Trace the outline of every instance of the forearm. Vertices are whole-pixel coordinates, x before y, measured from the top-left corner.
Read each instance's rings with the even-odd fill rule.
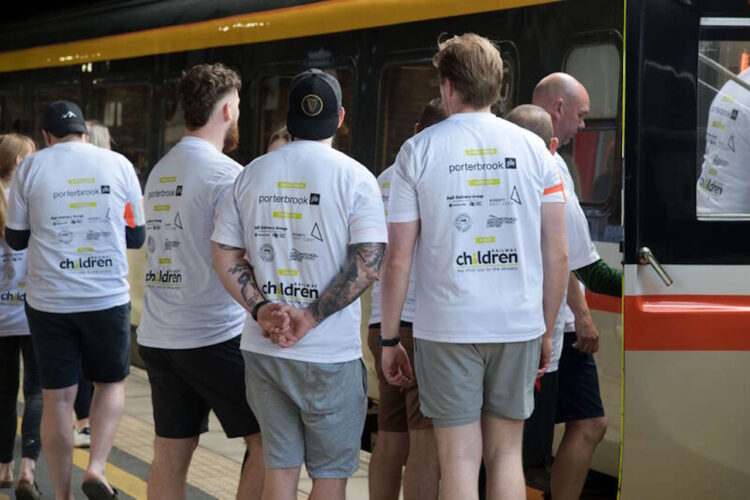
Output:
[[[622,274],[621,270],[608,266],[601,258],[599,260],[589,265],[573,271],[576,275],[586,287],[593,292],[607,295],[615,297],[622,297]]]
[[[584,320],[590,317],[590,311],[587,304],[584,293],[581,289],[579,282],[574,273],[571,273],[569,277],[567,303],[577,320]]]
[[[380,299],[381,309],[381,338],[390,339],[398,336],[400,321],[400,316],[407,296],[412,259],[408,258],[402,260],[388,252],[381,279]]]
[[[342,270],[332,281],[321,294],[319,298],[310,305],[309,312],[317,325],[331,315],[343,309],[356,300],[376,280],[383,257],[385,247],[385,243],[362,243],[350,245],[346,263]]]
[[[222,284],[229,294],[251,314],[256,306],[265,299],[256,282],[251,264],[244,257],[244,250],[220,244],[214,243],[213,254],[213,264]]]
[[[564,206],[557,203],[542,204],[542,231],[541,235],[543,275],[543,309],[546,331],[546,335],[551,336],[558,313],[564,296],[566,279],[568,274],[568,250]]]

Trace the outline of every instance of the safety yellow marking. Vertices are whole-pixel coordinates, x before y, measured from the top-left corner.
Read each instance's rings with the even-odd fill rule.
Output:
[[[138,477],[114,465],[107,462],[105,472],[107,479],[113,487],[137,499],[147,499],[147,483]],[[73,456],[73,465],[85,471],[89,462],[90,455],[87,451],[80,449],[74,449]]]
[[[0,53],[0,72],[5,72],[47,67],[79,65],[86,63],[186,51],[214,47],[237,45],[339,32],[463,15],[552,3],[560,0],[473,0],[469,1],[441,0],[328,0],[311,4],[245,14],[182,25],[166,27],[72,42],[28,48]]]

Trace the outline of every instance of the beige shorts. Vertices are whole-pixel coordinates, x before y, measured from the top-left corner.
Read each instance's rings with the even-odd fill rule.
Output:
[[[415,339],[415,357],[417,377],[420,382],[420,403],[422,412],[438,427],[458,426],[478,421],[482,414],[497,418],[516,420],[526,420],[534,409],[533,388],[540,359],[541,337],[525,342],[481,344],[464,344],[446,343]]]

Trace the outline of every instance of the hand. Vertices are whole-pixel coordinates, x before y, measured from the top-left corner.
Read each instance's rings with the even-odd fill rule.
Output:
[[[258,309],[257,321],[262,330],[264,337],[278,336],[288,332],[290,325],[290,321],[286,309],[289,306],[279,303],[269,303],[262,306]]]
[[[412,382],[414,378],[407,353],[405,349],[400,343],[393,347],[383,346],[381,352],[382,371],[388,383],[395,386],[403,386]]]
[[[582,352],[589,353],[594,353],[598,351],[599,345],[599,333],[596,328],[590,315],[590,313],[575,320],[576,335],[577,339],[572,347]]]
[[[536,377],[538,379],[542,377],[546,372],[548,370],[551,357],[552,345],[551,339],[551,335],[545,334],[542,338],[541,351],[539,367]]]
[[[314,319],[308,309],[289,306],[284,306],[282,313],[287,317],[289,321],[287,329],[275,332],[270,335],[272,342],[277,344],[283,348],[288,348],[295,344],[300,340],[313,328],[318,324]]]

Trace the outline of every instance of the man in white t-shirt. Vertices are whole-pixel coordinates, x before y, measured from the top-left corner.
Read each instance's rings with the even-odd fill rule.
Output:
[[[398,344],[398,327],[416,240],[419,236],[416,263],[415,355],[421,410],[435,425],[441,473],[441,497],[445,499],[476,499],[481,457],[487,469],[488,498],[522,498],[525,494],[521,455],[523,424],[533,410],[533,382],[548,366],[553,325],[562,300],[567,264],[563,188],[558,171],[542,141],[534,134],[494,116],[489,107],[498,99],[502,77],[502,62],[498,50],[487,40],[471,33],[442,42],[434,60],[440,76],[440,90],[449,118],[405,142],[396,160],[388,206],[389,244],[381,294],[382,320],[383,370],[390,383],[405,384],[413,377],[405,349]]]
[[[105,477],[106,460],[113,442],[124,403],[124,380],[129,372],[130,310],[126,248],[139,248],[146,237],[140,186],[132,164],[122,155],[87,143],[82,136],[88,132],[79,106],[66,101],[55,101],[44,112],[42,128],[47,148],[26,158],[14,176],[8,207],[6,242],[17,251],[28,246],[26,312],[38,362],[43,393],[42,443],[57,499],[72,497],[71,482],[73,441],[73,408],[81,364],[85,375],[96,387],[91,406],[91,454],[82,487],[88,498],[110,498],[114,492]]]
[[[360,440],[367,406],[366,375],[361,357],[359,296],[375,281],[387,239],[383,206],[375,177],[362,165],[331,147],[334,134],[344,119],[339,83],[331,75],[314,69],[298,74],[290,84],[287,128],[294,141],[253,161],[238,177],[220,215],[213,236],[215,269],[230,294],[251,313],[243,331],[241,347],[245,360],[248,400],[258,418],[263,436],[265,467],[264,498],[296,499],[297,478],[303,462],[313,481],[311,498],[338,500],[344,498],[346,479],[358,470]]]
[[[697,184],[697,216],[713,214],[717,215],[750,214],[750,69],[747,69],[738,76],[745,86],[731,79],[724,84],[711,103],[706,130],[706,145],[701,174]]]
[[[603,264],[591,240],[586,219],[575,193],[574,184],[566,163],[558,153],[552,151],[561,173],[568,200],[566,207],[566,222],[569,250],[569,281],[565,306],[561,312],[555,334],[556,342],[555,356],[560,368],[542,378],[540,385],[539,412],[532,417],[531,428],[542,427],[541,433],[547,437],[543,454],[550,450],[554,423],[566,423],[566,430],[554,461],[551,479],[552,497],[558,499],[579,498],[587,474],[592,454],[606,432],[607,424],[599,391],[597,370],[592,354],[598,350],[599,333],[594,325],[577,277],[572,272],[597,263]],[[562,147],[569,144],[578,131],[585,127],[584,117],[589,113],[590,101],[586,89],[573,77],[564,73],[553,73],[540,81],[533,92],[533,103],[548,113],[552,123],[552,133]]]
[[[437,499],[439,490],[439,467],[436,444],[432,422],[421,413],[419,406],[419,391],[417,381],[413,379],[405,388],[388,384],[382,371],[380,361],[382,348],[379,343],[380,335],[380,282],[376,281],[372,290],[372,312],[369,322],[368,345],[375,361],[378,384],[378,426],[377,441],[371,456],[368,478],[370,500],[398,500],[401,488],[403,468],[403,499],[408,500],[421,499],[426,500]],[[416,268],[412,266],[406,300],[401,316],[399,336],[412,364],[414,357],[414,344],[412,329],[414,320],[415,290],[414,272]],[[419,120],[414,127],[415,134],[445,119],[447,115],[440,98],[435,98],[424,107]],[[382,172],[377,179],[380,186],[383,202],[387,211],[391,180],[394,169],[393,165]]]
[[[239,92],[241,85],[239,74],[221,64],[199,64],[186,72],[178,86],[178,97],[186,125],[185,136],[151,170],[145,189],[145,204],[148,258],[145,279],[144,310],[138,330],[139,352],[146,365],[151,387],[156,437],[148,487],[150,498],[184,498],[188,468],[200,434],[207,431],[210,409],[216,414],[228,438],[244,437],[249,453],[240,478],[237,496],[244,499],[260,499],[264,474],[260,428],[245,398],[244,365],[239,347],[246,312],[225,290],[212,267],[210,238],[218,212],[241,169],[240,165],[222,152],[234,150],[238,143]]]

